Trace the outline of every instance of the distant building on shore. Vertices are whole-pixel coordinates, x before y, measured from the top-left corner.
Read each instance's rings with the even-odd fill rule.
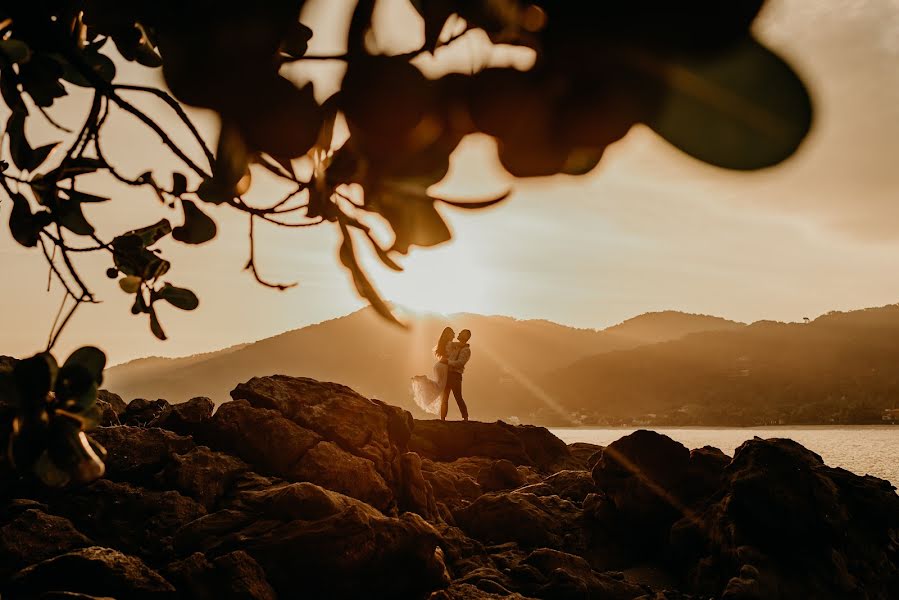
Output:
[[[895,422],[899,422],[899,408],[895,408],[893,409],[884,409],[882,416],[883,421]]]

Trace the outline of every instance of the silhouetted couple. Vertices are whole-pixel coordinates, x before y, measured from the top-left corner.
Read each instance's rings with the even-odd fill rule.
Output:
[[[456,340],[454,330],[448,327],[443,331],[433,351],[438,362],[434,366],[434,380],[424,376],[412,377],[413,398],[422,409],[433,414],[440,414],[441,419],[445,421],[448,411],[448,403],[450,392],[452,392],[464,420],[468,421],[468,411],[462,395],[462,383],[465,367],[471,356],[471,350],[468,343],[472,333],[466,329],[460,332]]]

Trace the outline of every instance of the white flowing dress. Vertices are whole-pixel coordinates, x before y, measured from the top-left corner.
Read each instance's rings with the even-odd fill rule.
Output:
[[[415,402],[421,409],[431,414],[440,414],[441,397],[447,381],[448,365],[443,362],[437,362],[433,368],[433,379],[425,375],[414,376],[411,381],[412,395]],[[447,348],[449,352],[453,348]]]

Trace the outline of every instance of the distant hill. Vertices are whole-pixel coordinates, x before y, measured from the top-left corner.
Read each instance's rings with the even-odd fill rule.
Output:
[[[106,373],[104,386],[126,397],[163,398],[176,402],[202,395],[221,403],[237,384],[257,375],[285,374],[342,382],[369,396],[380,398],[420,413],[412,406],[408,387],[410,376],[429,372],[433,364],[431,350],[443,326],[472,329],[474,358],[466,372],[465,395],[479,419],[540,416],[552,403],[536,384],[548,374],[586,357],[672,339],[697,331],[738,329],[744,325],[708,316],[669,312],[645,314],[603,331],[573,328],[542,320],[517,320],[510,317],[463,314],[448,316],[422,316],[411,320],[408,331],[389,325],[367,308],[350,315],[303,328],[260,341],[205,354],[175,359],[153,358],[141,359],[111,368]]]
[[[545,377],[543,386],[565,409],[582,414],[586,422],[614,422],[652,414],[651,422],[673,424],[739,425],[772,423],[877,422],[883,409],[899,406],[899,305],[855,311],[830,313],[805,324],[763,321],[735,329],[694,333],[666,342],[602,354],[582,359]]]

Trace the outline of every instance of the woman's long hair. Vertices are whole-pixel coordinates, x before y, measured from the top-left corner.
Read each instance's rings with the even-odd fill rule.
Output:
[[[452,328],[446,327],[443,331],[433,351],[435,355],[438,359],[446,358],[447,354],[446,350],[448,343],[454,339],[455,334]]]

